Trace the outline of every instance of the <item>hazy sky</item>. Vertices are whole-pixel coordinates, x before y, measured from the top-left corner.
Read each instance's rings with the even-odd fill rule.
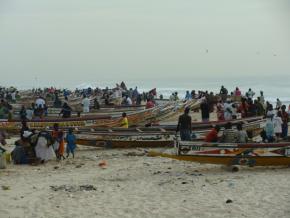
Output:
[[[32,86],[36,84],[42,85],[49,84],[67,86],[71,86],[85,82],[90,82],[99,84],[123,80],[128,81],[139,81],[145,78],[147,84],[153,81],[157,81],[161,78],[172,79],[180,78],[187,82],[198,77],[220,79],[227,76],[238,77],[245,73],[245,78],[253,78],[252,74],[263,76],[273,75],[277,76],[290,75],[290,0],[284,0],[106,0],[0,0],[0,85]]]

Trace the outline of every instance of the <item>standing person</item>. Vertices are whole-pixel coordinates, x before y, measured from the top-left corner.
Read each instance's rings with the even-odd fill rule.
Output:
[[[189,117],[189,114],[190,108],[186,107],[184,111],[184,114],[179,116],[178,124],[177,127],[176,132],[180,131],[180,134],[181,140],[185,141],[189,141],[191,140],[192,126],[192,120],[190,115]]]
[[[88,113],[90,110],[90,102],[89,98],[85,95],[84,94],[82,102],[83,110],[84,113]]]
[[[273,118],[276,114],[273,108],[273,105],[271,104],[269,104],[267,111],[266,116],[269,117]]]
[[[23,135],[25,131],[30,131],[28,126],[26,120],[24,120],[21,122],[22,126],[20,132],[20,138],[23,138]]]
[[[62,109],[59,114],[59,117],[62,113],[62,117],[65,118],[70,118],[71,116],[72,109],[71,108],[67,103],[64,103]]]
[[[260,99],[260,97],[258,97],[257,100],[254,101],[255,106],[256,104],[257,111],[257,115],[260,116],[264,116],[265,115],[265,111],[264,107],[261,102]]]
[[[139,94],[137,87],[138,86],[136,86],[132,93],[132,100],[134,103],[135,104],[136,104],[137,98]]]
[[[218,142],[218,134],[220,130],[220,128],[218,125],[216,126],[207,134],[205,138],[205,142]]]
[[[122,104],[124,105],[131,106],[132,105],[132,101],[130,97],[127,95],[126,95],[123,100]]]
[[[202,119],[202,122],[207,122],[209,121],[210,113],[210,109],[207,99],[204,99],[200,106]]]
[[[281,117],[282,117],[281,111],[278,111],[278,112],[276,116],[275,115],[273,119],[274,127],[274,132],[276,136],[276,137],[277,142],[280,138],[282,133],[282,126],[283,122]]]
[[[223,95],[227,95],[228,94],[228,90],[222,85],[220,90],[220,94]]]
[[[276,103],[276,109],[278,109],[279,110],[282,105],[282,102],[278,99],[280,98],[277,98]]]
[[[115,102],[116,105],[121,105],[122,101],[122,91],[120,87],[118,85],[117,87],[113,93],[113,98]]]
[[[140,94],[138,94],[136,101],[136,105],[139,105],[137,106],[141,105],[142,101],[142,95]]]
[[[59,130],[59,126],[58,123],[55,123],[53,126],[53,130],[51,134],[52,138],[54,142],[53,144],[53,148],[55,152],[57,159],[60,159],[59,152],[60,144],[65,142],[63,142],[64,138],[63,140],[63,135],[61,130]]]
[[[247,97],[248,95],[248,98],[252,99],[255,94],[255,91],[254,93],[250,87],[248,91],[246,94]]]
[[[155,106],[154,102],[150,99],[148,97],[146,105],[146,109],[149,109],[154,107]]]
[[[169,99],[171,101],[175,101],[175,95],[176,94],[172,93]]]
[[[221,141],[221,142],[226,143],[233,143],[237,141],[237,131],[233,129],[232,130],[232,125],[229,121],[225,126],[225,129],[222,136]]]
[[[189,91],[186,91],[185,100],[191,100],[192,98],[192,96]]]
[[[129,124],[127,116],[125,112],[123,112],[122,115],[121,124],[119,125],[123,128],[129,128]]]
[[[68,158],[70,154],[71,152],[74,159],[74,153],[76,146],[76,138],[74,134],[73,135],[73,130],[74,129],[70,128],[68,133],[66,137],[67,146],[66,147],[67,156],[65,157]]]
[[[19,113],[20,114],[20,118],[23,122],[24,121],[28,118],[25,117],[27,116],[26,109],[24,105],[22,105],[22,107]]]
[[[16,90],[13,90],[12,94],[11,92],[11,97],[12,103],[16,103]]]
[[[100,105],[98,100],[97,97],[94,99],[94,107],[93,105],[94,109],[99,110],[100,109]]]
[[[232,108],[231,99],[230,101],[229,97],[224,105],[224,119],[227,120],[231,120],[232,118]]]
[[[244,118],[248,116],[248,112],[249,106],[245,98],[242,98],[242,101],[238,108],[238,112],[241,113],[241,117]]]
[[[26,119],[28,120],[32,120],[34,115],[34,113],[35,107],[34,109],[35,106],[33,102],[30,107],[26,109]]]
[[[219,100],[216,106],[217,111],[217,115],[218,121],[220,121],[224,120],[224,105],[222,101],[223,100]]]
[[[234,92],[234,95],[237,96],[241,96],[241,92],[237,86]]]
[[[178,93],[179,92],[175,92],[174,97],[174,101],[178,101],[179,100]]]
[[[40,96],[36,99],[35,104],[36,108],[40,108],[43,109],[45,105],[46,104],[44,99]]]
[[[63,160],[65,159],[64,154],[65,147],[64,143],[65,145],[64,138],[64,133],[63,131],[59,131],[58,136],[58,137],[60,140],[58,152],[58,156],[60,160],[63,159]]]
[[[286,138],[288,135],[288,126],[289,116],[287,112],[286,111],[286,105],[282,105],[281,108],[281,115],[282,115],[281,117],[283,122],[282,127],[282,138]]]
[[[242,125],[243,124],[239,123],[237,125],[237,134],[236,139],[237,137],[237,143],[247,143],[248,141],[248,135],[246,131],[244,129],[243,131]]]
[[[259,96],[261,104],[264,105],[265,103],[265,99],[263,93],[263,91],[260,91],[260,96]]]
[[[271,115],[267,115],[266,124],[264,128],[264,134],[262,134],[263,141],[272,142],[274,141],[275,134],[274,129],[274,124],[272,118],[274,117]]]

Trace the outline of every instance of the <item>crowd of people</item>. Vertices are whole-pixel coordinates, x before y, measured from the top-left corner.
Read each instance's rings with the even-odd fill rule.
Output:
[[[210,113],[216,112],[218,122],[219,121],[224,121],[228,122],[223,132],[223,136],[218,138],[218,133],[221,127],[217,126],[206,136],[206,142],[225,142],[246,143],[249,138],[246,131],[242,129],[242,124],[238,124],[235,129],[231,127],[231,120],[235,120],[239,118],[244,118],[258,116],[266,118],[266,124],[264,129],[261,134],[262,140],[265,142],[272,142],[287,138],[288,136],[288,126],[290,111],[290,105],[287,112],[285,103],[284,105],[278,98],[275,107],[272,104],[265,100],[263,91],[260,91],[260,95],[255,98],[256,93],[250,88],[244,94],[237,86],[234,91],[229,94],[228,90],[222,85],[220,91],[217,95],[214,95],[212,91],[211,93],[200,91],[196,94],[195,90],[186,92],[184,100],[195,99],[200,99],[201,103],[200,106],[202,122],[209,122],[210,118]],[[191,120],[189,115],[189,110],[186,110],[183,115],[179,117],[177,128],[177,131],[180,131],[181,140],[187,140],[191,138],[192,133],[190,127]],[[171,100],[178,98],[176,91],[172,96]]]
[[[146,104],[146,108],[154,107],[155,103],[154,99],[156,95],[156,89],[153,89],[148,92],[140,93],[137,87],[127,89],[126,84],[122,82],[110,90],[107,86],[105,89],[95,88],[76,89],[73,91],[66,89],[57,89],[53,87],[41,89],[33,89],[29,91],[20,92],[15,88],[0,88],[0,119],[6,119],[11,120],[16,116],[23,120],[41,119],[47,116],[50,108],[60,108],[59,117],[68,118],[72,116],[72,112],[76,112],[79,116],[83,113],[89,113],[92,109],[96,110],[100,109],[101,105],[113,106],[118,105],[130,106],[135,105],[141,105],[144,101]],[[14,105],[15,104],[22,104],[21,109]],[[24,99],[28,98],[26,102]],[[34,99],[34,102],[30,101]]]
[[[51,132],[45,131],[38,131],[29,129],[25,122],[22,123],[22,128],[20,132],[20,139],[15,142],[15,147],[11,154],[12,159],[15,164],[34,164],[43,163],[47,161],[51,160],[55,158],[58,160],[63,160],[67,158],[72,154],[73,159],[74,158],[76,145],[76,138],[73,132],[73,129],[70,128],[67,133],[60,129],[57,123],[55,123]],[[64,156],[65,150],[67,154],[66,157]]]

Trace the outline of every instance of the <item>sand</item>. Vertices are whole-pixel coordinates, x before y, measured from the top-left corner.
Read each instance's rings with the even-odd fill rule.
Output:
[[[0,170],[0,218],[18,218],[42,217],[46,218],[65,217],[119,217],[185,217],[265,217],[290,217],[290,169],[286,167],[269,167],[243,168],[237,173],[228,172],[220,166],[214,165],[202,165],[194,163],[161,158],[146,157],[146,149],[114,150],[103,150],[91,148],[79,147],[75,159],[70,158],[60,162],[51,161],[43,165],[34,166],[9,164],[7,169]],[[104,169],[98,165],[103,159],[107,164]],[[11,145],[13,140],[8,140]]]

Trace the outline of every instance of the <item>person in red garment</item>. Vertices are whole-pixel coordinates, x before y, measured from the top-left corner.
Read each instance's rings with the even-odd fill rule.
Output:
[[[146,105],[146,109],[149,109],[154,107],[155,106],[154,102],[150,99],[148,97]]]
[[[216,126],[207,134],[205,138],[205,142],[218,142],[218,134],[220,130],[220,128],[218,125]]]

